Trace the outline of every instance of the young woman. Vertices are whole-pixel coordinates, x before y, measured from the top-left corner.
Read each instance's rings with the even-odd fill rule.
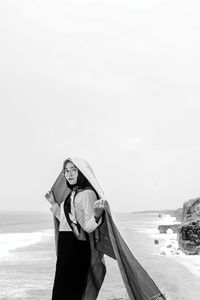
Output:
[[[70,192],[64,201],[59,205],[55,200],[55,198],[52,192],[46,193],[46,198],[52,205],[50,209],[59,222],[59,228],[57,252],[57,258],[55,275],[52,296],[52,300],[60,300],[64,299],[79,300],[83,299],[83,296],[85,291],[87,278],[90,265],[91,255],[88,233],[95,231],[102,221],[102,215],[104,210],[105,200],[98,199],[98,195],[88,180],[72,161],[71,159],[67,159],[63,165],[62,175],[64,176],[66,183],[66,189],[69,188]]]
[[[102,190],[91,168],[87,162],[80,158],[67,159],[64,163],[63,169],[51,189],[51,192],[46,194],[46,198],[52,205],[51,210],[54,214],[54,218],[57,255],[57,259],[55,276],[52,296],[52,300],[96,300],[104,280],[106,270],[103,258],[104,254],[114,259],[116,259],[130,300],[164,300],[166,299],[155,283],[137,260],[123,239],[112,218],[111,212]]]

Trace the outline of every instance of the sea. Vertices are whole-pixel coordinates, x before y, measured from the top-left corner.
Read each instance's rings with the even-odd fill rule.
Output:
[[[51,294],[54,276],[56,260],[55,249],[53,218],[50,212],[0,212],[0,300],[51,300]],[[158,216],[158,213],[133,213],[117,213],[113,215],[114,220],[116,224],[127,244],[136,258],[166,296],[167,300],[196,300],[200,299],[200,289],[198,267],[200,271],[200,263],[198,266],[198,258],[195,257],[196,274],[194,271],[194,264],[189,263],[179,251],[172,251],[176,238],[175,234],[171,233],[164,234],[160,234],[158,230],[158,225],[167,222],[174,222],[173,218],[167,215]],[[128,297],[116,261],[108,257],[105,257],[107,272],[103,285],[99,294],[98,300],[128,299]]]

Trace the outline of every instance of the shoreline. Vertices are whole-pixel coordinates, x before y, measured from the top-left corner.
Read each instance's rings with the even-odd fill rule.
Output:
[[[151,214],[143,216],[138,215],[133,217],[129,214],[125,216],[121,215],[117,221],[121,233],[136,258],[166,296],[168,300],[188,299],[195,300],[199,298],[200,292],[199,284],[200,268],[199,257],[196,255],[191,256],[181,253],[177,254],[178,247],[176,234],[170,233],[170,229],[167,234],[160,234],[157,228],[161,224],[175,224],[175,218],[164,214],[160,217],[156,214]],[[1,279],[1,284],[3,287],[0,298],[6,296],[2,293],[6,292],[9,300],[13,300],[13,293],[21,292],[21,299],[25,299],[34,300],[40,293],[44,300],[48,300],[50,297],[54,274],[55,263],[56,261],[53,232],[53,229],[37,231],[30,233],[34,227],[29,226],[29,231],[19,235],[14,232],[10,237],[16,246],[14,237],[19,237],[20,247],[10,250],[7,258],[1,260],[1,268],[4,275]],[[116,261],[105,256],[107,272],[103,285],[99,294],[98,300],[126,299],[126,292],[122,278]],[[153,243],[155,239],[159,240],[158,244]],[[37,273],[40,272],[42,277],[38,278]],[[45,282],[45,286],[41,284],[41,279]],[[20,284],[17,278],[21,275]],[[12,289],[8,286],[8,282],[12,285]],[[27,285],[31,282],[33,286]],[[31,241],[31,245],[26,245]],[[38,241],[41,237],[43,239]]]
[[[6,233],[0,233],[0,241],[1,245],[0,254],[0,261],[2,260],[9,259],[9,257],[13,252],[13,251],[17,250],[21,248],[28,247],[38,243],[42,242],[44,238],[52,237],[53,235],[53,230],[51,229],[45,229],[38,231],[24,232],[10,233],[12,232]]]

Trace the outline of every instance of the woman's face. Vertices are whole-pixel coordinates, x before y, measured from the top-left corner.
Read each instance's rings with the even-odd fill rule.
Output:
[[[78,174],[78,170],[73,163],[69,162],[68,161],[65,167],[64,172],[65,177],[69,183],[71,185],[75,185],[77,182]]]

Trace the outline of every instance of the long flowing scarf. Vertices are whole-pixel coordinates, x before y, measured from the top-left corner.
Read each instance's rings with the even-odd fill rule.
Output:
[[[125,242],[113,221],[109,206],[107,204],[102,224],[92,233],[89,234],[89,238],[91,251],[91,265],[86,284],[85,294],[83,296],[83,300],[96,300],[104,279],[106,271],[103,256],[105,254],[117,260],[118,265],[130,300],[162,300],[166,299],[152,279],[136,259]],[[74,165],[81,171],[91,184],[101,199],[105,199],[105,196],[91,168],[87,162],[80,158],[72,158],[71,160]],[[63,173],[61,172],[51,189],[54,195],[55,199],[59,204],[64,201],[71,191],[67,186]],[[55,240],[57,246],[58,226],[58,222],[54,217],[55,231]]]

